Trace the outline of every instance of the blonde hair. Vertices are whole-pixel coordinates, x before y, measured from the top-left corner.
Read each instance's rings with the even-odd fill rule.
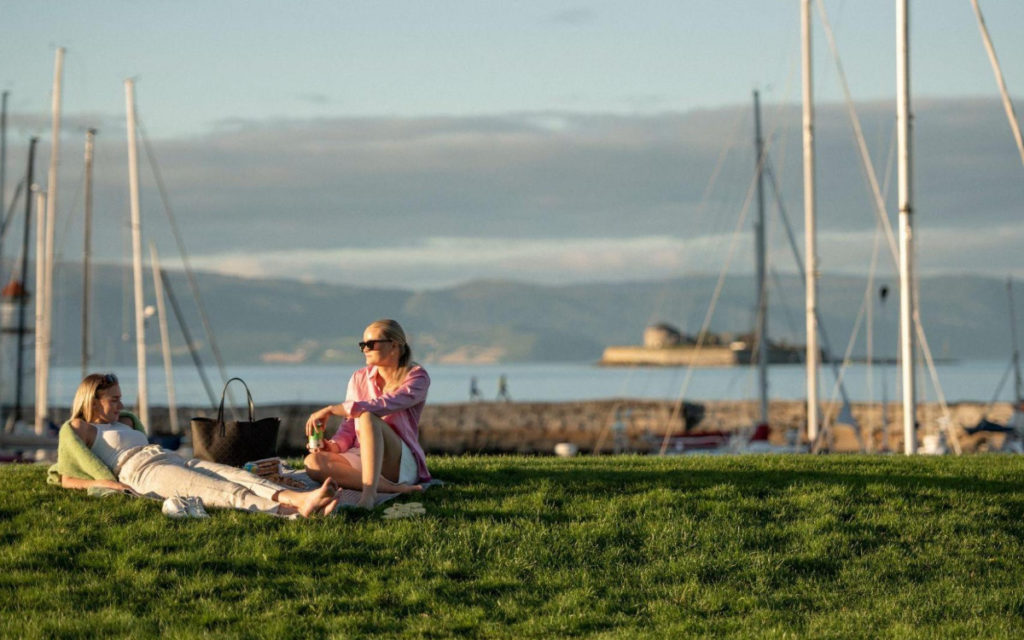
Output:
[[[120,384],[115,374],[92,373],[86,376],[77,388],[73,402],[71,420],[78,418],[90,423],[94,420],[93,405],[101,392]]]
[[[397,379],[387,385],[386,390],[391,390],[403,382],[413,364],[411,349],[408,343],[406,335],[400,324],[396,320],[384,318],[374,321],[366,329],[378,329],[386,340],[390,340],[399,345],[400,350]]]

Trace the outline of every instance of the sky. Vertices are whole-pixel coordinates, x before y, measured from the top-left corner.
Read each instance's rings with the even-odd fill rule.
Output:
[[[752,271],[753,91],[759,90],[766,141],[779,196],[767,195],[770,268],[787,273],[795,269],[778,200],[803,251],[800,128],[800,28],[798,0],[644,1],[435,1],[173,2],[0,0],[0,89],[9,92],[5,204],[25,171],[27,139],[38,135],[37,183],[45,184],[51,149],[50,110],[55,50],[65,47],[58,191],[58,252],[66,260],[81,259],[84,131],[96,127],[94,261],[129,260],[124,80],[133,78],[143,139],[140,149],[144,243],[154,242],[166,267],[178,268],[182,261],[168,221],[170,209],[193,267],[235,274],[423,290],[494,277],[549,284],[676,278],[692,272]],[[911,1],[911,79],[914,96],[914,201],[919,273],[1024,274],[1019,248],[1024,245],[1022,162],[1015,148],[969,0]],[[816,6],[813,31],[818,160],[819,253],[824,274],[893,270],[858,158],[836,65]],[[895,171],[891,163],[895,113],[895,3],[888,0],[823,1],[893,224]],[[1024,4],[1016,0],[980,1],[1012,95],[1024,95]],[[4,243],[4,256],[17,255],[14,233]]]

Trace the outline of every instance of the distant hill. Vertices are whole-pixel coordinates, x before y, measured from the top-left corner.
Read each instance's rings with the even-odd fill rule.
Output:
[[[664,321],[695,334],[706,314],[717,276],[696,275],[670,281],[546,286],[507,281],[477,281],[445,289],[416,292],[280,280],[245,279],[201,272],[197,279],[220,350],[228,363],[240,364],[264,361],[355,362],[361,360],[355,345],[366,323],[380,317],[397,317],[411,334],[416,357],[427,362],[510,361],[596,361],[607,344],[639,344],[645,325]],[[920,283],[921,313],[936,358],[1008,358],[1010,347],[1007,299],[1004,280],[974,276],[925,277]],[[130,272],[118,266],[97,266],[93,282],[92,358],[98,364],[121,365],[134,363],[133,313]],[[865,279],[855,277],[825,277],[820,284],[820,310],[834,353],[843,353],[865,296]],[[78,265],[62,264],[59,270],[54,346],[56,364],[74,365],[80,361],[81,273]],[[803,287],[797,277],[781,277],[770,293],[769,331],[773,339],[803,343]],[[753,325],[754,285],[751,277],[733,276],[727,278],[710,327],[717,332],[746,333]],[[896,352],[898,300],[895,281],[876,283],[874,295],[875,354],[892,357]],[[171,287],[205,362],[213,363],[192,295],[182,272],[171,273]],[[189,361],[181,331],[172,315],[171,334],[176,360]],[[150,320],[149,343],[153,354],[160,352],[156,320]],[[884,283],[891,291],[884,305],[879,302],[877,290]],[[858,356],[866,353],[862,335],[852,351]],[[154,303],[151,277],[146,277],[148,303]]]

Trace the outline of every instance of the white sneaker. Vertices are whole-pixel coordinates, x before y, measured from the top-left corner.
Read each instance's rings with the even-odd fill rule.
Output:
[[[210,518],[209,514],[205,510],[202,500],[197,496],[188,496],[183,499],[188,516],[194,518]]]
[[[190,515],[185,501],[181,497],[173,496],[164,500],[162,508],[162,513],[167,516],[173,518],[184,518]]]

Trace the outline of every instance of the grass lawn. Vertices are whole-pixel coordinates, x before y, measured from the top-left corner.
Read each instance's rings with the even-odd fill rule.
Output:
[[[715,635],[733,637],[994,638],[1024,635],[1024,456],[915,457],[815,456],[529,458],[523,457],[431,458],[432,472],[449,483],[422,496],[428,515],[404,520],[329,518],[297,522],[219,509],[209,520],[174,521],[161,515],[159,502],[119,497],[99,499],[45,485],[42,466],[0,467],[5,490],[0,505],[0,635],[7,637],[218,636],[244,638],[333,637],[519,638],[530,637],[666,638]]]

